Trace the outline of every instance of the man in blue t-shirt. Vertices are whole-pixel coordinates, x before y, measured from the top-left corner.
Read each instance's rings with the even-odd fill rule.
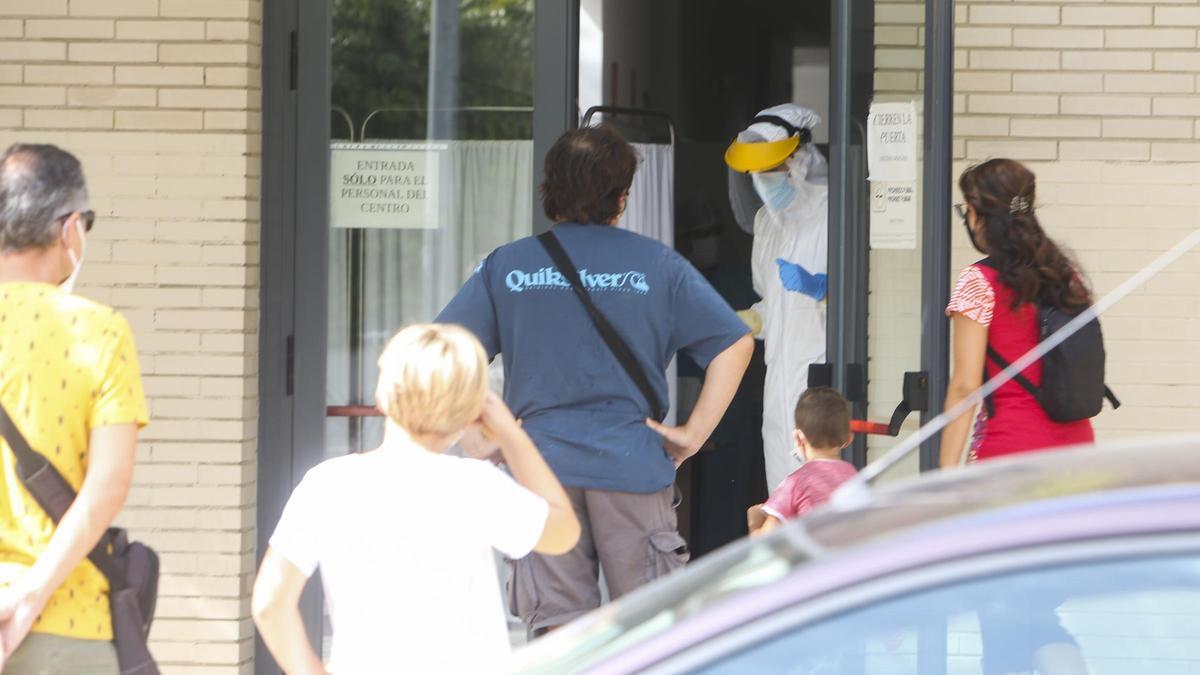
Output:
[[[584,529],[577,547],[565,556],[533,555],[515,562],[511,590],[513,608],[536,636],[600,605],[598,573],[602,565],[610,596],[616,598],[686,563],[689,549],[677,530],[672,502],[675,468],[698,451],[719,422],[736,391],[755,346],[747,328],[698,271],[673,250],[653,240],[613,227],[623,212],[638,160],[635,151],[614,129],[601,127],[567,131],[546,154],[542,204],[592,301],[628,345],[662,408],[669,397],[665,371],[676,352],[683,351],[707,371],[698,402],[684,426],[667,426],[650,416],[653,407],[608,347],[564,277],[537,238],[526,238],[499,248],[487,257],[438,317],[439,322],[461,324],[476,334],[492,357],[502,354],[505,372],[504,397],[566,489]]]

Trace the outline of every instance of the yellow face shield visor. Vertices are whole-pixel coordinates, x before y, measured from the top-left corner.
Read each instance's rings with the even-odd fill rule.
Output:
[[[743,173],[756,173],[774,169],[783,164],[797,149],[801,142],[801,134],[795,134],[785,139],[771,142],[749,142],[745,143],[735,140],[730,144],[725,153],[725,160],[728,166],[735,171]]]

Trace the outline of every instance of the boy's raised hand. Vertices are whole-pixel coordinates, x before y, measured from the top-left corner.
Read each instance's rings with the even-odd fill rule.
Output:
[[[459,442],[459,446],[463,449],[465,456],[474,459],[488,460],[496,458],[496,454],[499,450],[499,445],[487,437],[483,430],[482,424],[476,423],[468,426]]]
[[[494,442],[499,442],[509,435],[520,431],[521,425],[501,398],[489,389],[485,397],[484,407],[478,422],[485,435]]]

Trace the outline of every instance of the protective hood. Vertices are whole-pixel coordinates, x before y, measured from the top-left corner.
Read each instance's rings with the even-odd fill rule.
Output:
[[[789,103],[762,110],[747,128],[739,134],[726,150],[725,159],[728,166],[735,171],[745,173],[767,171],[779,167],[800,147],[808,144],[811,139],[811,129],[821,122],[819,115],[807,108]]]
[[[747,167],[741,162],[747,158],[765,156],[777,150],[763,150],[752,147],[773,145],[791,139],[795,140],[787,155],[762,161],[761,165],[772,164],[758,170],[765,171],[786,163],[789,182],[804,191],[804,184],[824,186],[827,182],[828,169],[826,159],[812,143],[800,141],[800,135],[788,136],[788,129],[773,121],[755,121],[737,137],[726,153],[726,160],[730,167],[728,178],[728,192],[730,204],[738,226],[746,233],[753,234],[755,215],[765,202],[757,192],[749,174],[733,165]],[[820,116],[810,109],[793,104],[785,104],[763,110],[756,120],[765,117],[776,117],[799,129],[811,129],[821,122]]]

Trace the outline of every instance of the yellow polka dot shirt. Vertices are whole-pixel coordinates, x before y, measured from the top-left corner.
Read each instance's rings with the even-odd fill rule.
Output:
[[[146,425],[148,417],[134,342],[128,322],[114,310],[49,285],[32,283],[0,283],[0,401],[34,450],[44,455],[78,492],[88,467],[88,441],[91,428],[131,423]],[[21,484],[15,458],[7,443],[0,439],[0,587],[15,582],[49,544],[55,526]],[[112,639],[107,580],[85,559],[55,592],[31,630],[68,637],[103,640]]]

